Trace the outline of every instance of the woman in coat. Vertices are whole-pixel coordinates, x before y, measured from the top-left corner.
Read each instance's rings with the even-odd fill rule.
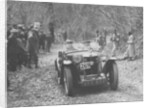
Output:
[[[128,45],[127,52],[126,50],[125,57],[128,58],[130,60],[134,60],[135,58],[135,46],[134,37],[130,31],[129,34],[129,35],[127,43]]]

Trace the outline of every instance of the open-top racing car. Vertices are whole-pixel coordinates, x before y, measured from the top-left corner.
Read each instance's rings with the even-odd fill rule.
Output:
[[[66,49],[63,51],[59,51],[58,53],[58,57],[55,61],[55,67],[58,73],[58,83],[63,85],[65,90],[66,95],[70,96],[73,95],[74,87],[81,86],[99,86],[102,84],[109,84],[111,89],[114,90],[116,90],[118,86],[118,68],[114,57],[110,57],[107,55],[102,54],[100,50],[94,42],[88,41],[89,42],[76,43],[68,42],[68,49]]]

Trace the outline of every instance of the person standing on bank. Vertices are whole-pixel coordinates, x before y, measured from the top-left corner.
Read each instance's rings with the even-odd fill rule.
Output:
[[[127,58],[129,60],[134,60],[135,58],[135,47],[134,43],[135,45],[134,38],[134,37],[131,31],[130,33],[129,31],[128,35],[129,35],[127,43],[128,45],[128,47],[125,53],[125,60]]]
[[[116,45],[116,50],[120,49],[119,48],[120,42],[120,35],[115,28],[114,33],[116,38],[115,39],[116,43],[115,41]]]
[[[27,50],[29,54],[29,58],[28,65],[30,69],[31,67],[31,62],[33,61],[35,65],[36,68],[38,68],[38,59],[39,45],[39,39],[38,32],[40,28],[40,23],[36,22],[35,22],[32,29],[28,32],[27,46]]]
[[[39,34],[39,51],[41,48],[44,52],[45,48],[45,44],[46,36],[43,31],[40,31]]]
[[[101,50],[105,49],[104,48],[104,41],[105,43],[103,36],[101,35],[99,30],[97,30],[96,33],[96,40],[99,45]]]
[[[111,55],[114,56],[116,55],[116,47],[117,49],[116,44],[116,36],[113,32],[111,39],[112,44],[113,48],[112,47]]]
[[[51,32],[50,34],[46,36],[46,51],[49,52],[51,51],[52,39],[52,37]]]

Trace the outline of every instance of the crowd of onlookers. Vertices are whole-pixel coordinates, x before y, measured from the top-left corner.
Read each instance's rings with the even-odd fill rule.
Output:
[[[105,51],[108,46],[108,44],[111,44],[111,47],[108,49],[110,50],[108,55],[113,56],[114,58],[114,56],[118,57],[118,51],[122,56],[119,58],[122,59],[135,60],[136,55],[135,52],[135,39],[133,35],[133,31],[131,31],[126,35],[129,35],[125,37],[127,37],[126,46],[124,43],[124,46],[122,44],[123,41],[125,41],[121,38],[123,38],[119,32],[115,29],[114,28],[113,33],[111,30],[111,32],[106,29],[102,29],[104,30],[96,30],[96,38],[93,39],[95,40],[88,40],[84,41],[86,42],[82,41],[87,44],[88,47],[89,43],[91,44],[89,45],[91,45],[97,49],[101,52],[101,51]],[[66,44],[67,50],[75,50],[75,49],[73,45],[74,42],[71,40],[65,38],[66,40]],[[126,50],[122,51],[125,53],[121,54],[122,53],[121,51],[121,47],[125,47],[126,47]],[[97,46],[94,42],[94,44],[91,43],[92,41],[96,42],[98,44]]]
[[[34,23],[28,26],[28,27],[22,24],[8,25],[7,30],[7,69],[13,71],[17,70],[17,69],[22,67],[23,65],[29,68],[32,68],[32,64],[35,64],[35,67],[38,68],[38,53],[41,51],[46,52],[50,52],[52,41],[52,33],[51,33],[47,35],[39,28],[41,28],[41,24],[38,22],[34,22]]]
[[[123,57],[122,59],[134,60],[135,58],[135,39],[133,35],[133,32],[131,31],[129,32],[127,38],[128,36],[127,43],[127,47],[125,53],[124,52]],[[117,50],[120,50],[120,47],[122,43],[121,42],[121,36],[119,32],[117,32],[116,28],[112,34],[111,32],[111,36],[110,41],[112,43],[111,56],[117,56],[116,53]],[[107,31],[105,28],[101,33],[98,29],[96,32],[96,40],[101,48],[102,51],[105,47],[107,43],[107,35],[108,37]]]

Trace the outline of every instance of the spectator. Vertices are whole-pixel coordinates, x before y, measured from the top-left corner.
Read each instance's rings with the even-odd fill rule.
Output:
[[[53,40],[51,35],[47,36],[46,37],[46,51],[49,52],[50,52],[51,46]]]
[[[39,49],[42,49],[44,52],[45,48],[45,44],[46,36],[42,31],[40,32],[39,33]]]
[[[38,32],[40,28],[40,24],[38,23],[34,23],[33,27],[28,33],[27,45],[27,49],[29,54],[29,59],[28,63],[29,61],[28,65],[30,69],[31,67],[31,62],[34,61],[35,67],[38,68],[38,59],[39,45],[39,39]]]
[[[129,60],[134,60],[135,58],[135,47],[134,42],[135,44],[134,39],[134,37],[132,33],[133,32],[129,32],[129,34],[127,35],[129,35],[127,43],[128,45],[128,47],[126,51],[124,56],[126,56],[123,58],[127,59],[126,58]]]
[[[116,54],[116,36],[113,32],[111,39],[111,40],[113,47],[111,53],[112,56],[115,56]]]
[[[115,38],[116,50],[119,48],[120,42],[120,35],[115,28],[114,35],[115,33]]]
[[[105,37],[101,35],[99,31],[96,32],[97,39],[96,39],[99,45],[101,50],[103,50],[105,45]]]

